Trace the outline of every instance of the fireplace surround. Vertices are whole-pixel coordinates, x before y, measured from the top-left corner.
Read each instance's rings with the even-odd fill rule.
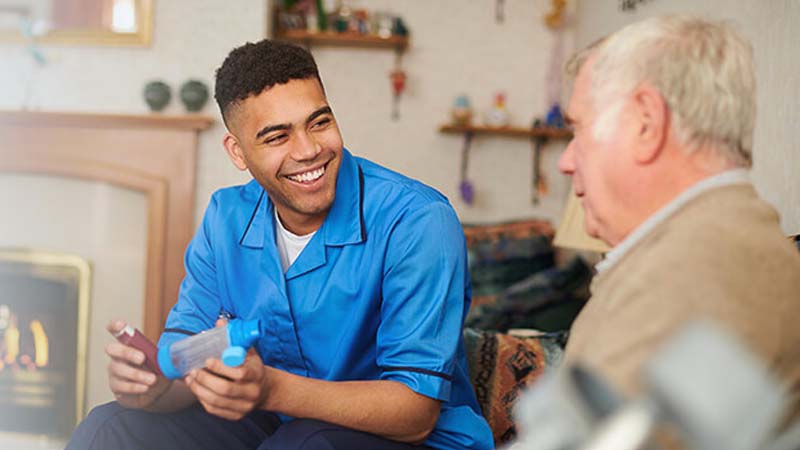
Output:
[[[116,199],[133,198],[134,208],[141,217],[136,223],[141,249],[141,317],[132,318],[152,340],[158,337],[169,310],[177,297],[179,286],[184,274],[182,260],[184,252],[193,232],[196,158],[198,134],[214,122],[206,116],[125,115],[47,112],[0,112],[0,174],[12,187],[40,179],[75,180],[66,183],[77,192],[91,191],[100,199],[108,199],[117,209]],[[75,393],[75,413],[70,413],[72,424],[82,418],[88,408],[112,397],[105,386],[105,363],[102,348],[111,337],[104,335],[103,324],[91,324],[88,338],[94,359],[87,364],[85,345],[80,343],[80,326],[75,330],[76,354],[75,377],[67,383]],[[0,222],[1,237],[0,247],[15,247],[13,228]],[[41,249],[25,237],[22,249],[12,251],[16,256],[38,254]],[[88,372],[89,389],[80,387],[81,371]],[[31,318],[18,328],[22,347],[23,330],[30,329]],[[52,224],[53,233],[66,233],[65,227]],[[47,183],[36,190],[63,189]],[[44,320],[33,327],[52,328]],[[90,311],[94,299],[86,299],[86,310]],[[21,189],[17,195],[23,202],[27,191]],[[0,204],[8,214],[18,213]],[[0,301],[0,326],[4,312]],[[16,220],[18,227],[25,220]],[[88,260],[87,267],[96,263]],[[117,224],[125,219],[115,218]],[[17,432],[27,431],[18,427]]]

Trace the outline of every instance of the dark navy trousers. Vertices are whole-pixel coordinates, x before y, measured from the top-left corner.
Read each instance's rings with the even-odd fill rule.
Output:
[[[239,421],[230,421],[209,414],[199,405],[173,413],[156,413],[124,408],[115,401],[94,408],[74,432],[65,450],[177,450],[181,449],[204,450],[368,450],[418,450],[427,448],[388,440],[374,435],[315,420],[299,419],[283,424],[275,414],[264,411],[255,411]]]

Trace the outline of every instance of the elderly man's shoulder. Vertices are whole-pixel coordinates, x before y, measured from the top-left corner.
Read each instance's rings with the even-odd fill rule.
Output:
[[[739,272],[750,269],[764,271],[773,266],[780,271],[800,270],[800,255],[780,229],[779,215],[773,207],[759,197],[752,185],[744,184],[713,189],[697,197],[666,222],[662,234],[662,240],[658,245],[668,248],[674,248],[678,253],[676,257],[692,258],[707,262],[717,262],[711,267],[723,271]]]
[[[716,303],[733,305],[738,299],[748,303],[760,298],[793,298],[796,305],[800,286],[800,254],[780,229],[778,215],[771,206],[759,198],[751,185],[738,185],[714,189],[693,199],[660,224],[639,243],[607,274],[601,274],[593,285],[593,293],[613,298],[650,299],[659,303],[665,299],[677,307],[702,304],[709,305]]]

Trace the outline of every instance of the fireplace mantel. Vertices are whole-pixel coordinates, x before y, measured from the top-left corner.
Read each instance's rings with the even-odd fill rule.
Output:
[[[147,237],[144,312],[144,331],[152,340],[158,337],[169,310],[176,299],[180,283],[184,275],[182,256],[193,232],[196,160],[198,134],[215,122],[209,117],[197,115],[171,116],[153,114],[137,115],[47,112],[0,111],[0,172],[17,172],[80,178],[108,183],[142,192],[147,198]]]
[[[197,115],[185,115],[175,116],[155,114],[140,115],[88,113],[55,112],[15,111],[0,111],[0,125],[5,126],[13,125],[30,127],[35,126],[56,126],[81,127],[90,126],[96,128],[148,128],[202,131],[214,123],[213,119],[207,116]]]

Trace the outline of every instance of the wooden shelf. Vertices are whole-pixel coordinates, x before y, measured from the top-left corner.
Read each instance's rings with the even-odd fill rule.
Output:
[[[573,136],[570,130],[546,127],[538,128],[504,127],[492,127],[471,125],[463,126],[448,124],[440,127],[439,131],[443,133],[454,134],[462,134],[471,133],[475,135],[483,134],[488,135],[532,138],[563,139],[569,139]]]
[[[340,33],[332,32],[323,32],[311,33],[305,30],[283,29],[278,29],[275,36],[278,39],[297,42],[308,46],[317,45],[378,48],[394,48],[400,51],[405,50],[409,43],[409,36],[393,36],[386,38],[375,35],[367,35],[349,32]]]
[[[93,113],[22,111],[0,110],[0,125],[6,126],[10,125],[36,127],[47,126],[73,126],[103,128],[167,128],[200,131],[210,127],[216,121],[212,118],[201,114],[167,115],[158,113],[140,114],[115,114]]]

